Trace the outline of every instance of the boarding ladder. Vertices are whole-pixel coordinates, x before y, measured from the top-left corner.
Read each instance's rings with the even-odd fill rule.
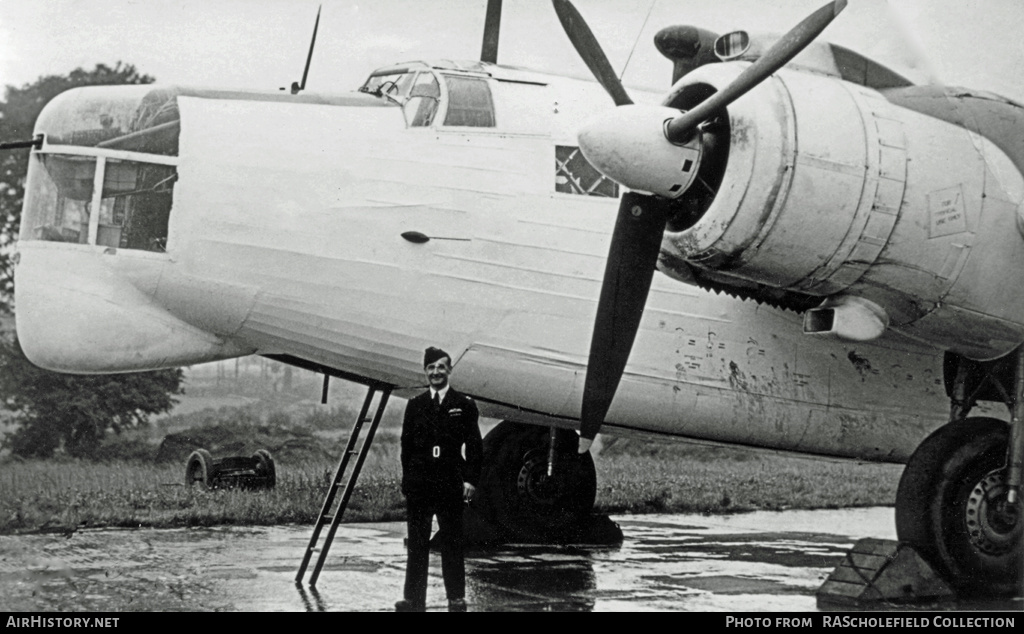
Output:
[[[336,473],[327,493],[308,546],[306,550],[296,577],[296,583],[300,585],[314,552],[319,551],[319,555],[309,580],[309,585],[314,587],[326,559],[327,554],[355,486],[361,469],[369,450],[391,393],[391,387],[382,385],[370,385],[358,416],[354,424],[345,450],[341,457]],[[380,392],[379,401],[372,419],[367,417],[376,393]],[[359,439],[363,426],[366,421],[370,423],[365,439],[360,444]],[[319,543],[322,530],[329,522],[330,526],[321,546]],[[354,455],[356,459],[350,470],[350,461]],[[339,500],[337,495],[340,489],[342,493]]]

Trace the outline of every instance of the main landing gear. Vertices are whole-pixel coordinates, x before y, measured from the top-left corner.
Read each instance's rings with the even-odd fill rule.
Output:
[[[503,421],[484,437],[484,467],[472,508],[507,541],[565,543],[585,539],[592,525],[592,512],[596,494],[596,473],[591,453],[577,454],[578,436],[571,431]]]
[[[951,383],[952,411],[950,422],[933,433],[918,447],[908,462],[898,488],[896,504],[896,521],[899,540],[910,544],[962,595],[986,594],[1021,595],[1024,561],[1020,491],[1021,426],[1024,422],[1024,353],[1018,351],[1009,362],[980,363],[953,356],[947,357],[947,376],[955,376]],[[976,400],[998,400],[1006,402],[1013,413],[1011,424],[989,418],[966,418]]]

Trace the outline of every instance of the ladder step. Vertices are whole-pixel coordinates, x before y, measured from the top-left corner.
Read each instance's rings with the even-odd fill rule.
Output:
[[[300,581],[312,552],[319,552],[320,556],[310,581],[310,586],[314,584],[334,537],[330,535],[323,540],[321,545],[316,544],[321,529],[326,524],[333,525],[343,517],[347,504],[338,503],[332,514],[329,507],[334,506],[334,496],[338,488],[344,487],[347,495],[355,484],[354,475],[358,475],[355,468],[348,469],[348,459],[352,456],[359,456],[361,461],[369,452],[369,439],[364,439],[358,448],[345,450],[339,463],[336,477],[326,498],[314,533],[317,539],[311,539],[306,557],[301,566],[297,580]],[[390,388],[371,387],[364,402],[367,412],[365,416],[358,416],[352,428],[350,442],[354,445],[359,439],[361,428],[364,423],[372,423],[371,434],[380,422],[379,415],[391,392]],[[372,415],[368,414],[376,390],[382,390],[376,413]]]

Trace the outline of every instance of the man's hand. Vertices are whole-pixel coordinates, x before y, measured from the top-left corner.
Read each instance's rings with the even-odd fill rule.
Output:
[[[463,496],[464,502],[469,503],[472,499],[475,493],[476,488],[468,482],[464,482],[463,489]]]

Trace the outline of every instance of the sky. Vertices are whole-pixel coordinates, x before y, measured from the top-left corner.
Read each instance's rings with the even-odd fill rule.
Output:
[[[65,74],[77,67],[93,68],[96,63],[130,63],[162,83],[275,90],[301,78],[318,6],[323,5],[319,33],[307,84],[310,91],[341,92],[357,88],[373,68],[415,59],[475,59],[479,58],[486,0],[38,0],[0,0],[0,86],[21,86],[47,74]],[[849,0],[849,6],[821,36],[867,55],[922,82],[933,76],[945,84],[989,90],[1024,102],[1024,3],[1019,0]],[[668,90],[672,65],[654,49],[652,38],[660,28],[673,24],[691,24],[719,32],[741,29],[784,33],[825,0],[576,0],[576,4],[627,85]],[[549,0],[505,0],[498,62],[580,77],[590,76],[562,31]]]

